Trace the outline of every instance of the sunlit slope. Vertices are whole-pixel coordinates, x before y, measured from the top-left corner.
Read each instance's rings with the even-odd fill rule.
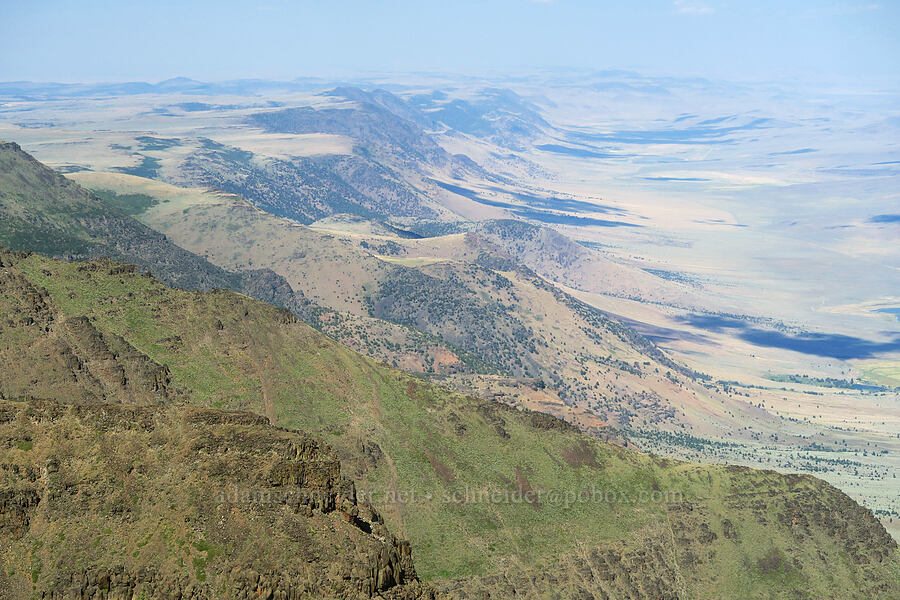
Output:
[[[514,222],[482,227],[476,232],[423,239],[331,233],[299,226],[257,210],[232,196],[174,187],[126,175],[82,172],[71,176],[91,188],[122,196],[144,194],[161,200],[137,213],[138,218],[180,245],[227,269],[262,267],[274,270],[305,296],[335,312],[321,318],[318,325],[330,335],[375,358],[388,361],[407,370],[451,377],[445,381],[456,388],[558,414],[589,430],[604,431],[611,424],[621,427],[690,427],[697,433],[719,432],[719,426],[734,431],[734,414],[749,409],[738,400],[717,395],[669,360],[644,338],[554,287],[520,261],[515,249],[499,241],[516,233]],[[749,411],[759,430],[771,428],[773,419],[761,412]],[[544,235],[536,228],[523,225],[526,235]],[[500,378],[471,377],[474,373],[492,374]],[[589,255],[587,251],[560,237],[568,245]],[[509,378],[518,379],[509,394]]]
[[[65,341],[71,320],[84,317],[104,340],[119,339],[165,371],[170,399],[205,406],[254,410],[281,426],[309,431],[333,445],[349,476],[356,478],[394,531],[410,539],[419,574],[458,598],[463,592],[490,591],[498,597],[564,595],[707,598],[714,597],[893,597],[899,592],[900,561],[895,544],[871,515],[833,487],[813,478],[656,459],[587,438],[558,420],[461,396],[377,364],[333,342],[283,311],[230,292],[203,293],[174,290],[112,262],[62,263],[36,256],[3,255],[4,317],[0,335],[6,367],[0,377],[4,395],[30,394],[34,383],[21,367],[41,358],[41,345]],[[90,347],[69,343],[73,360],[61,363],[55,382],[40,389],[41,395],[68,394],[88,371],[103,382],[102,364],[88,355]]]

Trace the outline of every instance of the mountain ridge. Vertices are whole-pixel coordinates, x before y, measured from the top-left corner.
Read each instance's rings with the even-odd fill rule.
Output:
[[[3,358],[10,367],[0,377],[4,397],[28,393],[20,366],[45,355],[51,341],[66,336],[72,319],[89,322],[105,341],[119,336],[139,353],[168,370],[166,387],[201,409],[252,411],[286,428],[324,439],[389,528],[411,539],[417,572],[439,597],[462,599],[487,592],[496,597],[547,597],[558,591],[591,599],[622,595],[682,598],[728,597],[740,589],[773,596],[776,590],[803,590],[817,597],[891,597],[896,591],[900,561],[896,544],[872,515],[835,488],[811,477],[686,463],[651,457],[594,440],[553,418],[455,394],[377,364],[337,345],[284,311],[227,291],[189,292],[171,289],[114,261],[62,263],[38,255],[2,253],[0,347],[21,349]],[[22,429],[19,407],[10,414],[11,459],[20,464],[48,448],[40,417]],[[84,385],[77,374],[93,368],[83,345],[73,345],[74,360],[57,351],[60,376],[41,392],[43,396],[67,396]],[[481,489],[521,500],[505,504],[451,501]],[[225,547],[225,555],[197,555],[210,577],[239,556]],[[69,572],[45,561],[37,580]],[[593,487],[603,500],[578,500]],[[104,516],[97,530],[109,527],[114,515]],[[134,355],[111,347],[113,358]],[[203,583],[189,570],[191,586]]]
[[[149,271],[168,284],[188,289],[229,289],[242,292],[265,301],[286,307],[299,314],[307,314],[311,304],[300,294],[294,292],[282,277],[267,269],[227,271],[172,243],[165,236],[143,225],[129,215],[40,163],[14,142],[0,142],[0,213],[5,217],[0,225],[0,244],[15,250],[38,250],[67,260],[106,257],[123,260]]]

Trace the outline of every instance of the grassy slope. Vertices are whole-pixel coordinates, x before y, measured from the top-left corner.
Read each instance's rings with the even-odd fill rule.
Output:
[[[464,368],[467,363],[483,369],[476,359],[460,349],[450,347],[435,337],[408,327],[369,317],[364,307],[362,290],[374,288],[377,282],[392,267],[361,250],[354,248],[331,236],[295,226],[286,221],[270,216],[231,196],[178,187],[120,174],[80,173],[72,177],[81,183],[116,198],[132,195],[135,188],[158,200],[158,204],[138,216],[152,226],[166,231],[168,238],[207,257],[214,263],[236,269],[256,268],[271,264],[279,264],[280,272],[295,290],[305,290],[311,300],[328,309],[319,315],[318,326],[331,336],[370,356],[389,361],[410,371],[454,372]]]
[[[66,259],[109,257],[127,262],[152,273],[167,284],[186,289],[229,289],[243,292],[302,314],[309,310],[309,303],[274,272],[263,270],[227,271],[169,241],[165,236],[142,224],[130,215],[166,200],[139,194],[101,198],[37,161],[15,144],[0,142],[0,245],[15,250],[33,251]]]
[[[93,194],[38,162],[14,144],[0,142],[0,227],[0,241],[6,248],[39,251],[51,255],[74,257],[108,256],[129,260],[144,268],[152,266],[157,274],[176,285],[203,287],[225,286],[228,274],[165,240],[163,236],[141,224],[116,207],[111,207]]]
[[[59,254],[63,253],[86,254],[96,245],[103,244],[105,240],[92,233],[84,224],[84,219],[99,219],[103,213],[103,204],[85,191],[77,194],[78,186],[61,175],[49,170],[26,154],[15,144],[0,142],[0,215],[0,237],[6,247],[17,248],[31,247],[38,243],[44,244],[48,254]],[[39,205],[41,214],[35,214]]]
[[[198,405],[251,409],[275,419],[280,425],[314,432],[335,446],[353,477],[361,480],[393,530],[411,539],[419,575],[438,582],[468,576],[463,588],[500,590],[496,579],[480,580],[471,576],[499,574],[503,583],[541,594],[540,584],[528,573],[553,573],[562,588],[606,589],[623,595],[631,588],[646,596],[661,586],[676,585],[681,597],[792,597],[792,589],[813,597],[887,597],[899,593],[900,565],[896,547],[872,516],[829,485],[811,478],[715,466],[704,466],[656,459],[589,439],[556,422],[457,395],[378,365],[333,342],[279,310],[231,293],[196,293],[173,290],[133,273],[112,273],[108,262],[86,269],[32,255],[15,265],[31,282],[46,289],[58,318],[87,315],[100,331],[119,334],[135,348],[171,371],[172,387]],[[550,497],[590,489],[627,495],[631,500],[661,492],[680,502],[579,502],[569,505]],[[476,491],[511,493],[530,489],[541,492],[540,503],[444,502],[445,497]]]

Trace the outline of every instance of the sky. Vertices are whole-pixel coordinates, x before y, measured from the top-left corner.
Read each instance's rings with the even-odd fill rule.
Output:
[[[564,67],[583,69],[629,69],[656,76],[700,76],[741,81],[805,80],[882,86],[900,84],[900,0],[866,1],[840,0],[656,0],[607,2],[603,0],[177,0],[81,0],[0,0],[0,81],[58,81],[62,82],[155,81],[182,76],[208,81],[242,78],[344,77],[355,74],[423,71],[485,75]]]

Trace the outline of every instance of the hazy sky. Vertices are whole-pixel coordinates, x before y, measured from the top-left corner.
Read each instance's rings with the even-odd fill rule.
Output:
[[[900,1],[657,0],[608,2],[599,0],[530,0],[362,1],[214,0],[144,1],[0,0],[0,80],[81,81],[161,80],[179,75],[205,80],[252,77],[289,79],[300,76],[344,76],[359,72],[428,70],[480,74],[498,71],[520,71],[535,67],[628,68],[655,75],[697,75],[742,80],[802,78],[882,84],[900,84]]]

